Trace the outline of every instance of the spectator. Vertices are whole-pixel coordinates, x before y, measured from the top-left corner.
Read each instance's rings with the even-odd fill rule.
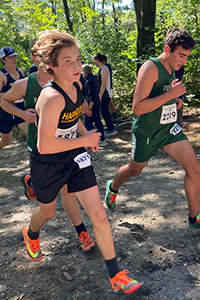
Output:
[[[103,57],[100,53],[96,53],[93,58],[93,61],[95,65],[99,67],[98,76],[99,85],[100,89],[99,92],[99,96],[101,103],[101,112],[106,124],[107,128],[106,132],[105,130],[105,135],[109,136],[114,135],[118,132],[117,131],[113,123],[109,110],[109,104],[111,97],[110,77],[110,73],[108,67],[104,65],[103,61]]]
[[[107,145],[104,134],[104,130],[103,125],[101,121],[100,110],[100,105],[99,92],[98,94],[99,88],[97,78],[93,75],[91,67],[88,65],[84,65],[83,64],[82,69],[83,76],[85,80],[85,90],[86,94],[85,96],[87,103],[88,101],[89,110],[88,114],[85,115],[85,126],[88,131],[93,129],[93,123],[95,123],[96,127],[99,131],[101,133],[101,137],[99,143],[99,145],[103,146]]]
[[[104,65],[108,67],[110,74],[110,85],[111,91],[113,87],[112,76],[112,70],[111,66],[107,61],[107,56],[105,55],[103,55],[103,61]],[[118,119],[117,118],[115,104],[112,98],[112,96],[109,103],[109,104],[111,108],[112,114],[113,121],[114,120]]]

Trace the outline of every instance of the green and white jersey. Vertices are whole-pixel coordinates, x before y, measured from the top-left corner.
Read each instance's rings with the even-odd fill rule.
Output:
[[[142,115],[136,116],[134,121],[132,125],[132,132],[148,138],[160,139],[164,135],[169,133],[171,128],[175,123],[177,119],[177,111],[176,106],[175,99],[171,99],[163,105],[151,112]],[[174,79],[176,79],[174,70],[171,75],[170,75],[161,62],[156,58],[151,57],[150,60],[154,62],[158,70],[158,79],[155,83],[148,98],[153,98],[159,96],[168,91],[171,84]]]
[[[28,80],[26,92],[24,99],[25,103],[25,109],[31,108],[35,109],[35,106],[40,93],[42,89],[42,88],[38,83],[36,77],[36,73],[32,73],[28,75]],[[32,150],[35,145],[36,136],[37,132],[37,127],[36,129],[35,123],[29,123],[28,126],[28,130],[26,138],[27,144],[30,152]]]

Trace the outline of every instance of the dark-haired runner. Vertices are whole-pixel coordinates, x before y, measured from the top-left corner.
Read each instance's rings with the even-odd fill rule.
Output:
[[[108,209],[115,209],[115,204],[116,196],[120,186],[133,176],[138,176],[146,165],[151,156],[155,156],[159,149],[162,149],[168,154],[173,157],[176,161],[185,171],[185,179],[184,181],[189,213],[189,219],[188,223],[191,228],[200,228],[199,200],[200,188],[200,167],[191,144],[187,139],[180,126],[176,123],[177,117],[177,108],[182,107],[182,100],[176,98],[186,93],[186,87],[175,76],[174,71],[178,70],[185,64],[187,59],[195,45],[195,41],[185,29],[180,29],[175,27],[168,31],[165,39],[164,48],[164,52],[156,58],[152,58],[143,64],[139,70],[137,82],[133,100],[133,111],[136,116],[135,120],[132,125],[132,152],[130,162],[126,165],[119,168],[113,180],[108,180],[107,185],[105,198]]]

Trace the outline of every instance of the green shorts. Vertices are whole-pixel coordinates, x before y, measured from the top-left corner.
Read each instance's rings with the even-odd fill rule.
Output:
[[[178,142],[183,140],[187,140],[187,138],[185,134],[181,130],[178,134],[174,135],[169,133],[164,135],[160,138],[155,138],[157,139],[151,138],[147,138],[139,134],[132,131],[131,142],[131,158],[135,161],[140,163],[149,161],[151,157],[156,155],[159,149],[160,149],[166,145]]]

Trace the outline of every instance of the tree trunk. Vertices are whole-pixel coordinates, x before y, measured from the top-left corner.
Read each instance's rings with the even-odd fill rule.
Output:
[[[114,22],[114,26],[116,33],[118,30],[118,18],[116,12],[114,3],[112,3],[113,13]]]
[[[145,58],[151,54],[151,55],[155,53],[155,43],[154,38],[155,24],[156,4],[156,0],[134,0],[136,16],[137,20],[138,37],[137,42],[137,57],[145,56]]]
[[[105,0],[102,0],[102,28],[104,31],[105,25],[105,19],[104,10],[105,4]]]
[[[73,33],[73,23],[71,21],[70,17],[70,13],[68,4],[67,0],[63,0],[64,9],[67,22],[68,26],[70,32]]]
[[[56,3],[54,3],[54,0],[52,0],[50,1],[52,8],[52,14],[56,16],[57,15],[56,8]],[[55,18],[54,26],[57,28],[57,18]]]

